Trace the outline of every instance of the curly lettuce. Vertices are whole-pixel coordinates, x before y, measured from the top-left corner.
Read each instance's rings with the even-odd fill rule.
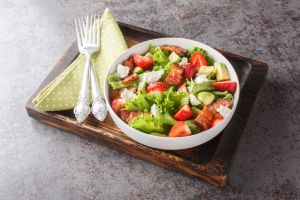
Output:
[[[161,112],[156,116],[155,116],[151,114],[145,113],[135,118],[127,124],[130,126],[138,130],[148,133],[164,133],[168,132],[171,128],[176,122],[170,114],[166,113],[161,113]]]
[[[159,119],[152,115],[148,114],[143,114],[139,116],[138,116],[128,123],[128,125],[134,128],[143,132],[150,133],[154,133],[152,132],[159,133],[164,133],[165,131],[164,127],[162,123]]]
[[[149,45],[149,51],[153,56],[154,64],[160,66],[164,66],[170,62],[169,58],[167,57],[170,56],[159,47],[154,47],[153,45]]]
[[[131,111],[149,112],[151,109],[151,105],[156,104],[159,108],[159,113],[155,116],[149,113],[145,113],[142,115],[129,122],[130,126],[144,132],[149,133],[167,133],[176,122],[172,116],[182,105],[189,102],[189,95],[186,93],[178,92],[172,87],[166,91],[158,95],[150,93],[141,93],[137,95],[137,97],[126,103],[124,110]]]
[[[139,93],[135,98],[125,104],[125,108],[122,110],[129,111],[134,111],[145,112],[149,112],[154,101],[155,96],[154,98],[153,94],[149,93]]]

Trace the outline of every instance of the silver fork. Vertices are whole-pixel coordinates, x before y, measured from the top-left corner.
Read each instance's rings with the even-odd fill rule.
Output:
[[[86,61],[79,97],[78,101],[74,109],[74,113],[76,118],[79,123],[83,122],[87,117],[91,111],[89,106],[88,99],[89,78],[91,78],[92,93],[93,101],[92,108],[92,112],[98,120],[103,121],[107,113],[107,108],[105,103],[103,99],[100,95],[98,83],[97,79],[91,58],[92,54],[100,49],[100,27],[99,16],[95,15],[89,15],[84,18],[75,19],[76,30],[78,46],[80,52],[86,56]],[[89,76],[91,72],[91,77]]]

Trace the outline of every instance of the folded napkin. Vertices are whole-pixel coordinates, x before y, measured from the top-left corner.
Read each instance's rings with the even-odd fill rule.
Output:
[[[65,70],[50,83],[44,88],[40,91],[38,95],[34,98],[33,103],[37,109],[45,111],[55,111],[72,109],[77,102],[79,94],[84,67],[85,63],[85,56],[80,54]],[[98,82],[103,92],[103,84],[105,75],[108,68],[119,55],[128,48],[124,38],[117,23],[109,10],[110,9],[106,9],[100,21],[101,25],[101,48],[100,52],[95,53],[92,58],[98,79]]]

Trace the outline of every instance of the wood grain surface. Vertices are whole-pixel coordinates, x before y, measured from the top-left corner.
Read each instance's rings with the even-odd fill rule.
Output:
[[[240,81],[241,91],[239,103],[233,118],[223,132],[209,142],[194,148],[176,151],[165,151],[151,148],[138,143],[132,140],[128,137],[115,125],[110,116],[105,119],[104,123],[99,123],[91,114],[84,123],[78,125],[72,111],[48,112],[44,112],[37,110],[31,102],[38,92],[50,82],[58,75],[75,59],[78,54],[77,46],[74,42],[59,61],[37,90],[28,101],[26,108],[29,116],[51,126],[56,127],[75,134],[85,138],[92,139],[108,145],[120,151],[170,169],[179,171],[206,181],[217,186],[224,186],[228,178],[228,172],[240,139],[257,96],[268,71],[268,66],[262,62],[226,52],[218,49],[231,63],[234,67],[238,75]],[[136,27],[119,22],[119,24],[129,47],[146,40],[155,38],[166,37],[166,35]]]

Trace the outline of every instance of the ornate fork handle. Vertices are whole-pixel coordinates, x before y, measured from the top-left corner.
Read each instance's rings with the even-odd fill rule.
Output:
[[[96,74],[92,61],[90,61],[91,82],[92,90],[92,95],[93,99],[92,110],[93,115],[100,121],[103,121],[105,118],[107,114],[107,109],[106,104],[104,100],[99,91],[99,87]]]
[[[86,55],[86,61],[82,80],[80,92],[79,96],[78,101],[74,109],[74,113],[77,120],[80,124],[82,122],[86,119],[90,112],[90,109],[88,101],[88,91],[89,85],[90,67],[91,59],[90,55]]]

